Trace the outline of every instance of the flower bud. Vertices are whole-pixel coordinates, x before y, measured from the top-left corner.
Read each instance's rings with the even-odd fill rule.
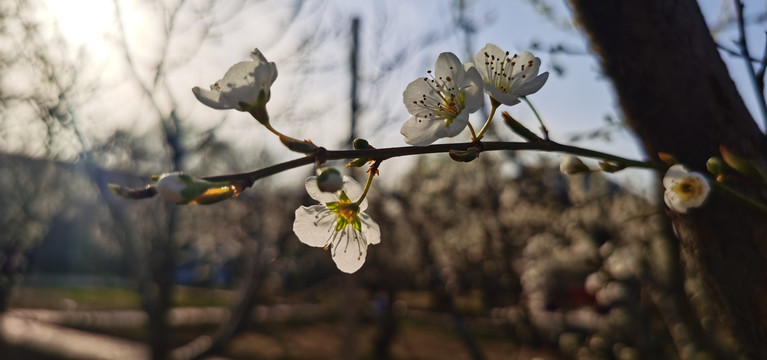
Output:
[[[309,155],[315,153],[318,147],[311,142],[311,140],[306,140],[302,141],[288,136],[280,135],[280,140],[289,150]]]
[[[752,160],[740,156],[735,153],[723,145],[720,145],[720,152],[725,163],[734,169],[740,174],[756,180],[767,180],[767,172],[754,165]]]
[[[358,158],[346,164],[346,167],[352,168],[355,167],[361,167],[365,165],[365,164],[369,162],[369,159],[364,157],[362,158]]]
[[[562,155],[560,163],[560,172],[567,175],[570,175],[582,173],[587,173],[591,172],[591,169],[577,157],[570,155]]]
[[[673,165],[678,163],[677,159],[672,155],[667,153],[659,152],[658,155],[659,159],[663,162],[668,165]]]
[[[360,150],[369,149],[371,148],[368,141],[366,139],[358,138],[353,141],[353,145],[354,149]]]
[[[317,185],[320,190],[324,192],[334,193],[342,189],[343,185],[343,177],[339,171],[334,168],[324,168],[317,177]]]
[[[603,160],[599,161],[599,166],[602,171],[610,173],[614,173],[624,169],[627,167],[623,164],[619,163],[611,163],[607,161]]]
[[[724,166],[725,166],[721,158],[717,157],[712,157],[707,160],[706,166],[707,170],[716,178],[722,175],[723,173]]]
[[[449,155],[454,161],[461,162],[469,162],[475,160],[479,155],[479,149],[475,147],[471,147],[464,151],[458,150],[450,150]]]
[[[161,174],[155,186],[157,192],[164,200],[178,204],[210,204],[231,198],[237,196],[239,192],[238,188],[229,182],[212,182],[202,179],[192,177],[181,172]]]
[[[508,112],[504,111],[502,115],[504,119],[504,123],[515,133],[520,136],[526,139],[527,141],[532,142],[542,141],[542,139],[513,118]]]

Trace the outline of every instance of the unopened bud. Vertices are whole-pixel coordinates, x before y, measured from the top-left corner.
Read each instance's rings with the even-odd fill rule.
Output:
[[[599,161],[599,166],[603,172],[614,173],[624,169],[627,167],[623,164],[617,163],[611,163],[607,161],[603,160]]]
[[[712,157],[707,160],[706,166],[707,170],[716,178],[723,174],[724,164],[721,158],[717,157]]]
[[[475,160],[479,155],[479,149],[475,147],[471,147],[464,151],[460,150],[450,150],[449,155],[452,160],[459,162],[469,162]]]
[[[315,153],[318,147],[309,140],[299,140],[291,137],[280,135],[280,140],[289,150],[309,155]]]
[[[358,138],[353,141],[353,145],[354,149],[360,150],[369,149],[371,148],[368,141],[362,138]]]
[[[317,185],[320,190],[324,192],[334,193],[342,189],[343,185],[343,177],[339,171],[334,168],[324,168],[317,177]]]
[[[358,158],[346,164],[346,167],[353,168],[357,167],[361,167],[368,163],[369,159],[367,158]]]
[[[513,118],[508,112],[504,111],[501,116],[504,118],[504,122],[513,132],[531,142],[542,141],[542,139]]]
[[[760,171],[751,160],[738,155],[723,145],[720,145],[720,152],[725,163],[734,169],[739,173],[753,179],[762,180],[767,180],[767,171]]]
[[[667,153],[659,152],[658,155],[659,159],[663,162],[668,165],[674,165],[678,163],[677,159],[672,155]]]
[[[570,175],[582,173],[588,173],[592,170],[581,160],[577,157],[570,155],[562,155],[560,162],[560,172],[567,175]]]
[[[179,204],[210,204],[234,197],[239,194],[237,187],[228,182],[212,182],[187,175],[180,172],[161,174],[155,186],[158,194],[167,201]]]

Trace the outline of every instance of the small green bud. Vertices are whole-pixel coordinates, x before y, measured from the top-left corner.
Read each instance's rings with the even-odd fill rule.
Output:
[[[724,165],[723,160],[719,157],[712,157],[710,158],[709,158],[706,164],[707,169],[715,178],[723,174]]]
[[[360,138],[358,138],[353,141],[353,145],[354,149],[361,150],[367,149],[371,148],[368,141],[364,139]]]
[[[508,112],[505,111],[501,114],[504,119],[504,123],[515,133],[530,142],[535,142],[542,141],[542,139],[513,118]]]
[[[288,149],[292,151],[309,155],[315,153],[318,147],[309,140],[303,140],[303,141],[286,136],[280,135],[280,140]]]
[[[317,184],[319,189],[324,192],[334,193],[342,189],[343,185],[343,177],[339,171],[334,168],[326,168],[321,170],[320,174],[317,177]]]
[[[364,158],[358,158],[346,164],[346,167],[352,168],[361,167],[368,163],[369,160],[370,159],[362,157]]]
[[[458,150],[450,150],[449,155],[454,161],[461,162],[469,162],[475,160],[479,155],[479,149],[475,147],[471,147],[464,151]]]

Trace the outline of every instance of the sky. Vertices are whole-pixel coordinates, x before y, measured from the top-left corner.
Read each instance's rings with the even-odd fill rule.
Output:
[[[176,20],[176,31],[167,47],[167,86],[156,89],[154,100],[164,109],[176,104],[182,116],[198,129],[216,127],[216,134],[247,155],[269,149],[274,161],[296,158],[246,114],[213,110],[196,102],[190,90],[194,86],[205,87],[219,79],[230,65],[248,59],[249,52],[257,46],[270,61],[276,62],[279,72],[269,107],[274,127],[294,137],[307,138],[330,149],[343,147],[348,134],[349,105],[348,88],[349,28],[353,17],[361,18],[360,87],[362,109],[358,135],[377,147],[404,146],[399,127],[409,116],[402,102],[402,92],[409,82],[425,75],[441,52],[452,51],[464,61],[471,61],[473,55],[466,52],[465,39],[455,24],[455,10],[447,0],[403,1],[305,1],[302,10],[296,13],[291,1],[261,1],[240,8],[234,0],[219,1],[210,9],[203,0],[189,0]],[[615,131],[610,141],[593,140],[570,143],[572,135],[593,131],[606,125],[605,116],[621,119],[608,81],[603,77],[582,33],[570,24],[570,13],[564,1],[467,1],[467,15],[476,28],[471,40],[474,53],[490,42],[515,53],[530,49],[535,42],[544,50],[559,43],[576,55],[555,54],[532,49],[542,61],[541,71],[553,72],[545,86],[537,93],[529,97],[543,117],[553,139],[631,158],[644,158],[633,136],[626,130]],[[82,81],[103,83],[105,90],[81,108],[81,129],[95,139],[118,128],[157,137],[158,121],[128,73],[123,52],[114,46],[120,42],[114,2],[101,0],[45,1],[62,34],[73,44],[73,54],[84,51],[91,57]],[[134,63],[143,82],[151,84],[154,67],[163,53],[165,24],[157,6],[145,1],[119,0],[121,17]],[[723,56],[754,117],[759,118],[754,96],[741,59]],[[616,176],[618,180],[649,197],[653,175],[637,169]],[[731,1],[701,1],[708,24],[715,27],[723,14],[731,13]],[[525,104],[501,108],[534,130],[537,122]],[[380,168],[391,179],[401,178],[411,160],[396,159],[397,164]],[[749,31],[753,54],[762,54],[763,29],[752,27]],[[733,25],[714,33],[722,43],[730,43],[738,35]],[[767,11],[765,1],[745,1],[748,15]],[[520,141],[502,127],[496,127],[498,139]],[[549,3],[553,11],[551,17],[545,17],[535,3]],[[201,34],[200,21],[212,24],[209,33]],[[478,112],[470,119],[477,128],[483,120]],[[455,138],[441,141],[468,141],[467,131]],[[301,47],[308,38],[315,40],[304,53]],[[564,75],[553,74],[556,66],[564,67]],[[523,157],[529,161],[539,161],[539,154]],[[168,9],[179,2],[163,1]],[[295,171],[287,177],[298,178]]]

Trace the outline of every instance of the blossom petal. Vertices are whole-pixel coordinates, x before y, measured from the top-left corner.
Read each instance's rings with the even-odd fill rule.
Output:
[[[359,216],[362,224],[362,231],[365,236],[368,245],[379,244],[381,239],[379,226],[370,216],[365,213],[360,212]]]
[[[664,176],[663,180],[663,184],[664,188],[669,188],[676,184],[681,179],[687,176],[690,172],[681,164],[675,164],[669,168]]]
[[[423,145],[427,145],[432,143],[441,137],[436,135],[440,130],[446,126],[443,120],[419,120],[417,117],[413,116],[406,121],[401,128],[400,133],[405,137],[405,141],[407,144],[420,146]]]
[[[514,91],[514,94],[518,96],[526,96],[535,93],[543,87],[546,82],[548,78],[549,72],[545,72],[526,82]]]
[[[301,206],[295,212],[295,220],[293,226],[293,231],[302,243],[314,247],[325,247],[328,243],[335,230],[336,222],[336,215],[324,205],[315,205],[309,207]]]
[[[473,113],[479,110],[484,104],[484,83],[479,72],[475,67],[471,67],[466,71],[466,75],[464,79],[464,84],[461,88],[465,97],[464,112]]]
[[[329,202],[334,202],[339,200],[339,196],[338,193],[333,193],[323,192],[318,188],[316,175],[306,179],[305,186],[307,193],[314,199],[324,205]],[[344,176],[342,190],[344,191],[351,201],[356,201],[363,194],[363,186],[353,178],[348,176]],[[368,204],[366,199],[364,199],[360,205],[360,209],[361,211],[366,209]]]
[[[426,117],[430,111],[424,107],[423,100],[424,102],[424,95],[428,96],[436,93],[430,84],[431,79],[426,78],[420,78],[410,82],[403,93],[403,101],[409,113],[417,116]]]
[[[334,193],[322,192],[319,188],[317,184],[317,180],[316,176],[312,176],[305,180],[305,187],[308,194],[315,200],[323,204],[330,202],[338,201],[339,199],[338,195]]]
[[[224,99],[222,99],[220,91],[210,90],[206,90],[199,87],[194,87],[192,90],[195,96],[200,102],[209,107],[216,109],[229,109],[234,108]]]
[[[350,199],[351,201],[355,201],[360,198],[364,190],[361,184],[353,178],[349,176],[343,176],[343,190]],[[364,210],[368,207],[367,199],[363,199],[362,203],[358,206],[360,206],[360,211]]]
[[[340,238],[332,243],[337,247],[331,249],[332,257],[338,269],[346,273],[353,273],[361,268],[365,261],[367,253],[367,243],[363,235],[351,226],[348,226],[335,235]]]
[[[463,81],[465,71],[462,63],[455,54],[448,52],[444,52],[439,55],[435,65],[435,77],[438,79],[447,80],[448,78],[456,84],[461,84]]]

